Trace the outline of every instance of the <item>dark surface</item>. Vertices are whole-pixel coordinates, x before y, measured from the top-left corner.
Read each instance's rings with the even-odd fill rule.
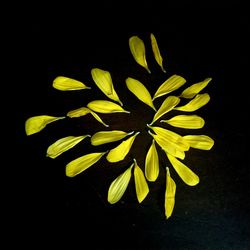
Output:
[[[10,188],[16,183],[11,201],[12,219],[10,233],[19,236],[18,241],[36,249],[39,245],[52,246],[67,246],[71,249],[184,249],[192,250],[250,249],[249,224],[249,161],[247,144],[249,139],[249,119],[248,73],[249,67],[248,42],[249,24],[248,15],[242,10],[219,8],[201,8],[191,12],[184,9],[171,9],[153,8],[152,6],[143,7],[138,17],[135,12],[122,12],[99,8],[97,12],[93,10],[76,11],[76,15],[69,15],[57,9],[49,11],[44,17],[34,15],[33,21],[23,24],[24,35],[20,37],[20,45],[17,49],[21,83],[17,82],[17,92],[18,110],[15,114],[15,126],[14,135],[18,140],[13,149],[17,156],[13,158],[15,175],[9,181]],[[145,124],[151,120],[153,114],[149,107],[140,102],[126,89],[124,80],[129,76],[139,79],[153,93],[164,80],[173,74],[179,74],[187,79],[187,85],[210,77],[214,78],[203,92],[209,92],[212,101],[195,113],[201,115],[206,121],[206,126],[197,132],[207,134],[215,140],[215,144],[211,151],[190,150],[184,162],[200,176],[200,183],[195,187],[186,186],[170,166],[171,174],[177,185],[176,203],[173,215],[169,220],[165,220],[164,211],[165,167],[168,162],[166,156],[160,154],[161,164],[160,175],[156,183],[149,183],[150,192],[146,199],[139,205],[136,199],[133,178],[121,201],[114,205],[109,205],[106,199],[108,186],[114,178],[131,164],[133,158],[137,159],[139,165],[143,166],[145,154],[150,141]],[[47,147],[57,139],[70,134],[77,135],[87,133],[91,134],[105,128],[90,117],[55,122],[37,134],[27,137],[24,130],[24,121],[31,116],[43,114],[59,116],[71,110],[85,105],[91,100],[105,97],[92,81],[90,71],[94,66],[110,71],[116,89],[126,108],[131,111],[130,119],[126,114],[105,115],[101,116],[114,129],[142,131],[125,160],[116,164],[109,164],[104,158],[85,172],[73,178],[65,177],[65,166],[67,162],[88,152],[111,149],[115,144],[92,148],[87,139],[55,160],[45,157]],[[133,35],[138,35],[145,41],[148,63],[152,72],[151,76],[133,60],[128,47],[128,38]],[[69,92],[61,92],[52,88],[52,80],[59,75],[68,76],[86,83],[92,90]],[[167,74],[162,73],[152,57],[149,41],[150,32],[155,34],[162,54]],[[175,130],[184,135],[193,131]],[[158,108],[163,99],[159,98],[156,103]]]

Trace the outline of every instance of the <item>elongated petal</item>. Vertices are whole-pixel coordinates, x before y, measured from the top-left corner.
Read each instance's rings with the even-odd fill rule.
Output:
[[[91,88],[87,86],[83,83],[77,80],[68,77],[60,76],[59,76],[54,79],[52,86],[56,89],[63,91],[81,90],[82,89],[89,89]]]
[[[45,115],[41,115],[37,116],[34,116],[27,119],[25,123],[25,130],[27,135],[31,135],[41,131],[43,129],[49,124],[55,121],[65,118],[64,116],[62,117],[57,117]]]
[[[130,133],[118,130],[113,130],[111,131],[100,131],[94,134],[91,138],[91,144],[95,146],[96,146],[112,142],[120,140],[133,133],[135,132],[130,132]]]
[[[122,197],[126,190],[128,185],[131,178],[131,172],[133,165],[134,167],[134,162],[132,165],[116,178],[111,184],[108,191],[108,197],[107,199],[109,203],[113,204],[119,201]]]
[[[193,171],[180,161],[173,156],[169,154],[167,154],[167,156],[170,162],[174,168],[175,170],[181,178],[187,185],[194,186],[198,184],[199,182],[199,178]]]
[[[192,112],[197,110],[208,103],[210,99],[210,98],[209,94],[205,93],[203,94],[198,94],[190,101],[185,105],[184,106],[176,107],[173,109],[181,111]]]
[[[100,152],[96,153],[90,153],[77,158],[66,165],[66,176],[71,177],[73,177],[79,174],[87,169],[101,159],[101,158],[106,152]]]
[[[180,97],[181,97],[185,98],[190,99],[192,98],[208,85],[208,83],[213,79],[211,78],[207,78],[203,81],[198,83],[196,83],[187,88],[181,93]]]
[[[163,82],[157,90],[153,97],[153,100],[159,97],[167,94],[177,89],[182,86],[182,85],[186,83],[186,80],[182,77],[178,75],[172,75],[172,76],[168,78],[165,82]]]
[[[161,68],[164,73],[166,73],[166,71],[163,66],[163,61],[159,48],[157,41],[153,33],[151,33],[150,36],[152,49],[154,56],[155,59],[158,64]]]
[[[116,147],[114,149],[110,150],[106,158],[110,162],[118,162],[124,159],[130,150],[136,137],[139,133],[139,131],[132,136],[125,140]]]
[[[137,36],[133,36],[129,38],[129,47],[132,54],[136,62],[143,67],[149,72],[147,73],[151,73],[151,72],[148,66],[146,59],[146,54],[144,42]]]
[[[198,129],[203,127],[205,123],[204,119],[199,116],[195,115],[178,115],[173,117],[170,119],[166,120],[162,120],[159,122],[164,122],[169,124],[175,127],[190,129]]]
[[[180,98],[179,98],[175,96],[168,96],[164,101],[158,110],[155,114],[151,123],[152,124],[162,116],[173,109],[174,109],[175,106],[180,102]]]
[[[80,117],[86,115],[90,113],[90,109],[89,109],[85,107],[83,107],[76,109],[72,110],[67,113],[67,116],[71,118],[75,118]]]
[[[156,110],[153,103],[152,98],[149,92],[143,84],[139,81],[130,77],[129,76],[126,80],[126,84],[129,90],[140,100],[152,108],[156,111]]]
[[[130,112],[125,110],[119,105],[113,102],[104,100],[96,100],[89,102],[87,105],[88,108],[95,112],[104,113],[114,113],[121,112],[130,113]]]
[[[155,144],[155,140],[153,138],[152,143],[147,153],[145,161],[145,175],[147,179],[148,180],[153,182],[154,181],[158,178],[159,172],[159,159],[157,151]]]
[[[48,147],[47,152],[47,156],[54,159],[66,151],[72,148],[77,144],[79,143],[84,139],[88,137],[92,137],[89,135],[83,135],[81,136],[68,136],[60,139],[56,141],[51,145]]]
[[[99,122],[103,124],[105,127],[109,127],[109,125],[104,122],[95,112],[91,111],[90,110],[91,115]]]
[[[134,169],[134,174],[135,186],[137,198],[139,203],[141,203],[145,198],[149,192],[149,188],[143,172],[139,166],[138,165],[135,159],[134,160],[135,164]]]
[[[175,202],[176,185],[173,179],[171,178],[169,169],[167,166],[166,171],[167,169],[166,179],[166,183],[165,200],[165,215],[167,219],[171,216],[174,208]]]
[[[190,147],[199,149],[204,150],[210,150],[213,146],[214,144],[214,140],[208,136],[204,135],[187,135],[182,137],[190,144]]]
[[[94,81],[97,86],[106,96],[114,101],[119,102],[121,106],[122,104],[114,88],[111,76],[111,74],[107,71],[98,68],[94,68],[91,70],[91,74]]]

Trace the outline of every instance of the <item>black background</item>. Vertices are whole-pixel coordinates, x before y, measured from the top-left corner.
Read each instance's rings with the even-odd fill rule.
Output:
[[[66,246],[72,249],[244,249],[250,249],[249,224],[249,161],[247,147],[249,136],[248,120],[249,116],[248,74],[249,58],[248,52],[249,18],[244,8],[212,8],[208,6],[196,8],[191,4],[175,7],[153,3],[136,7],[132,4],[101,4],[94,3],[88,6],[47,6],[41,10],[39,6],[20,18],[20,23],[12,34],[17,43],[13,46],[14,66],[17,77],[13,93],[16,103],[14,110],[14,142],[11,146],[11,162],[13,173],[8,179],[7,189],[12,191],[9,197],[11,206],[8,226],[10,235],[17,235],[18,243],[36,249],[39,245],[50,246]],[[187,79],[187,84],[191,84],[209,77],[213,79],[203,92],[208,92],[212,98],[208,104],[196,112],[206,120],[206,125],[201,130],[193,132],[207,134],[215,140],[215,145],[210,151],[190,150],[184,162],[200,176],[200,183],[195,187],[186,186],[170,166],[171,174],[177,185],[176,204],[172,217],[166,221],[164,214],[165,165],[169,163],[164,155],[160,153],[161,161],[160,175],[155,183],[149,183],[150,192],[146,199],[139,205],[136,199],[133,178],[130,182],[128,189],[119,203],[110,206],[106,199],[108,186],[114,178],[131,164],[133,158],[137,159],[139,165],[143,166],[146,150],[150,142],[145,124],[151,120],[153,114],[149,107],[140,102],[125,88],[124,80],[129,76],[139,79],[153,94],[161,82],[173,74],[178,74]],[[60,116],[71,110],[85,105],[91,100],[105,97],[92,81],[90,71],[94,66],[110,71],[116,89],[126,108],[132,112],[129,119],[127,114],[104,115],[100,116],[115,129],[142,131],[125,160],[112,166],[104,158],[85,172],[73,178],[65,177],[65,164],[73,159],[98,148],[91,147],[88,139],[55,160],[46,158],[46,148],[57,139],[70,134],[93,133],[105,128],[89,116],[79,119],[68,119],[52,123],[39,133],[26,137],[24,129],[25,120],[31,116],[44,114]],[[151,76],[133,60],[128,47],[128,38],[133,35],[138,35],[145,43],[148,63],[152,72]],[[77,79],[92,87],[91,91],[61,92],[52,88],[52,80],[59,74]],[[163,74],[155,62],[150,47],[149,33],[155,33],[163,58],[167,73]],[[111,149],[112,145],[99,146],[97,151]],[[175,130],[184,135],[194,131]],[[163,99],[156,100],[157,108]]]

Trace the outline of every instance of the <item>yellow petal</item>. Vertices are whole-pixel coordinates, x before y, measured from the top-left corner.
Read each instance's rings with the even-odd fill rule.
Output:
[[[145,161],[145,175],[147,179],[148,180],[153,182],[154,181],[158,178],[159,172],[159,160],[157,150],[155,145],[155,141],[153,138],[152,143],[147,153]]]
[[[166,120],[162,120],[159,122],[164,122],[169,124],[175,127],[190,129],[198,129],[203,127],[205,123],[204,119],[199,116],[195,115],[178,115],[173,117],[170,119]]]
[[[127,132],[117,130],[113,130],[111,131],[100,131],[94,134],[91,138],[91,144],[95,146],[96,146],[112,142],[120,140],[124,138],[129,135],[133,134],[134,132],[134,131],[129,133]]]
[[[149,92],[143,84],[139,81],[130,77],[129,76],[126,80],[126,84],[129,90],[140,100],[152,108],[156,111],[156,110],[152,101],[152,98]]]
[[[116,178],[111,184],[108,191],[108,198],[107,198],[109,203],[113,204],[119,201],[122,197],[126,190],[128,185],[131,178],[131,170],[134,165],[134,162],[132,165]]]
[[[183,85],[184,83],[185,85],[186,80],[182,77],[178,75],[172,75],[172,76],[168,78],[165,82],[163,82],[157,90],[153,97],[153,100],[159,97],[167,94],[177,89]]]
[[[139,166],[138,165],[135,159],[134,160],[135,165],[134,170],[134,174],[135,186],[137,198],[139,203],[141,203],[145,198],[149,192],[149,190],[148,185],[143,172]]]
[[[166,73],[166,71],[163,66],[163,61],[159,48],[157,41],[154,35],[154,34],[151,33],[150,36],[152,49],[154,56],[155,59],[158,64],[161,68],[164,73]]]
[[[70,162],[66,165],[66,176],[71,177],[73,177],[79,174],[87,169],[101,159],[101,158],[106,152],[99,152],[97,153],[90,153],[82,156]]]
[[[173,109],[181,111],[192,112],[197,110],[208,103],[210,99],[210,98],[209,94],[205,93],[203,94],[198,94],[190,101],[185,105],[184,106],[176,107]]]
[[[91,74],[94,81],[98,88],[109,98],[120,103],[121,106],[122,104],[114,88],[111,76],[111,74],[107,71],[98,68],[94,68],[91,70]]]
[[[105,127],[109,127],[109,125],[104,122],[95,112],[91,111],[90,110],[91,115],[98,121],[104,125]]]
[[[87,107],[93,111],[101,113],[114,113],[121,112],[130,113],[130,112],[125,110],[119,105],[113,102],[104,100],[96,100],[89,102],[87,105]]]
[[[106,158],[110,162],[118,162],[124,159],[130,150],[136,137],[140,132],[137,132],[132,136],[125,140],[116,147],[114,149],[110,150]]]
[[[143,67],[149,72],[147,73],[151,73],[151,72],[148,67],[146,59],[146,55],[144,42],[137,36],[133,36],[129,38],[129,47],[132,54],[136,62]]]
[[[181,178],[187,185],[194,186],[198,184],[199,182],[199,177],[189,168],[173,156],[169,154],[167,154],[167,156],[170,162],[174,168],[175,170]]]
[[[89,135],[85,135],[81,136],[68,136],[60,139],[56,141],[48,147],[47,152],[47,156],[54,159],[66,151],[72,148],[77,144],[87,137],[92,137]]]
[[[45,115],[40,115],[38,116],[34,116],[27,119],[25,123],[25,130],[27,135],[31,135],[35,133],[39,132],[47,126],[45,125],[49,125],[48,124],[61,119],[66,118],[64,117],[57,117]]]
[[[180,102],[180,98],[179,98],[175,96],[168,96],[164,101],[158,110],[155,114],[151,123],[152,124],[162,116],[173,109],[174,109],[175,106]]]
[[[204,150],[210,150],[213,146],[214,144],[214,140],[208,136],[204,135],[187,135],[182,137],[190,144],[190,147],[199,149]]]
[[[175,202],[176,185],[173,179],[171,178],[169,169],[167,166],[166,171],[167,169],[166,179],[166,183],[165,200],[165,215],[167,219],[171,216],[174,208]]]
[[[68,112],[67,115],[68,117],[73,118],[80,117],[86,115],[90,113],[90,109],[89,109],[85,107],[80,107],[82,108],[75,109]]]
[[[91,88],[87,86],[81,82],[77,80],[67,77],[61,76],[59,76],[55,78],[52,85],[54,88],[63,91],[79,90],[83,89],[89,89]]]
[[[198,83],[196,83],[187,88],[181,93],[180,97],[181,97],[185,98],[190,99],[192,98],[208,85],[208,83],[213,79],[211,78],[207,78],[203,81]]]

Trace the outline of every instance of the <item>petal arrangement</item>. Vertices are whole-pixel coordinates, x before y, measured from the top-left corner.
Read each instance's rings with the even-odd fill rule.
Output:
[[[205,105],[210,101],[210,97],[208,93],[200,93],[212,79],[207,77],[202,82],[195,83],[186,88],[178,95],[172,95],[172,92],[176,91],[186,83],[186,79],[181,76],[174,74],[166,79],[152,95],[140,80],[129,77],[124,80],[128,90],[132,92],[139,100],[153,109],[154,113],[153,119],[146,125],[148,128],[148,135],[152,139],[145,156],[144,166],[139,166],[135,158],[130,166],[111,182],[107,194],[107,201],[111,204],[117,203],[121,199],[131,181],[132,173],[134,182],[137,200],[140,204],[147,196],[150,190],[147,182],[155,182],[159,176],[160,168],[160,162],[157,147],[161,148],[169,161],[169,165],[164,166],[166,185],[165,194],[165,215],[167,219],[172,215],[175,206],[176,184],[171,175],[171,166],[179,176],[183,182],[190,186],[196,186],[199,182],[199,176],[183,163],[186,153],[192,148],[203,150],[210,150],[214,144],[214,140],[208,136],[203,134],[194,135],[190,134],[182,136],[162,126],[153,125],[156,121],[174,128],[191,129],[200,129],[204,126],[205,122],[203,118],[195,114],[188,114],[199,109]],[[47,156],[54,159],[77,145],[84,139],[89,138],[92,146],[96,146],[121,141],[117,146],[104,152],[94,152],[83,155],[67,163],[65,168],[66,176],[73,177],[81,173],[96,163],[105,156],[107,161],[111,163],[119,162],[125,159],[129,153],[140,131],[132,131],[112,130],[97,131],[94,135],[86,134],[75,136],[68,136],[58,139],[47,148]],[[122,112],[129,115],[130,111],[125,108],[118,95],[113,84],[111,75],[108,71],[98,68],[92,68],[91,73],[92,79],[96,85],[109,100],[91,100],[86,106],[73,110],[68,111],[66,115],[58,117],[47,115],[39,115],[28,118],[25,123],[25,130],[27,135],[31,135],[39,132],[49,124],[65,118],[76,118],[90,114],[106,128],[110,127],[101,118],[98,113],[105,114],[118,113]],[[128,42],[131,53],[136,63],[145,69],[147,73],[152,74],[152,72],[149,68],[146,57],[146,48],[142,39],[137,36],[131,36]],[[69,91],[90,89],[85,83],[65,76],[59,76],[54,79],[52,86],[56,89],[62,91]],[[156,38],[151,32],[150,37],[151,47],[155,60],[164,74],[166,72]],[[186,113],[173,116],[169,119],[163,119],[164,114],[171,112],[173,110]],[[158,109],[153,100],[167,95]],[[180,105],[183,101],[185,105]]]

